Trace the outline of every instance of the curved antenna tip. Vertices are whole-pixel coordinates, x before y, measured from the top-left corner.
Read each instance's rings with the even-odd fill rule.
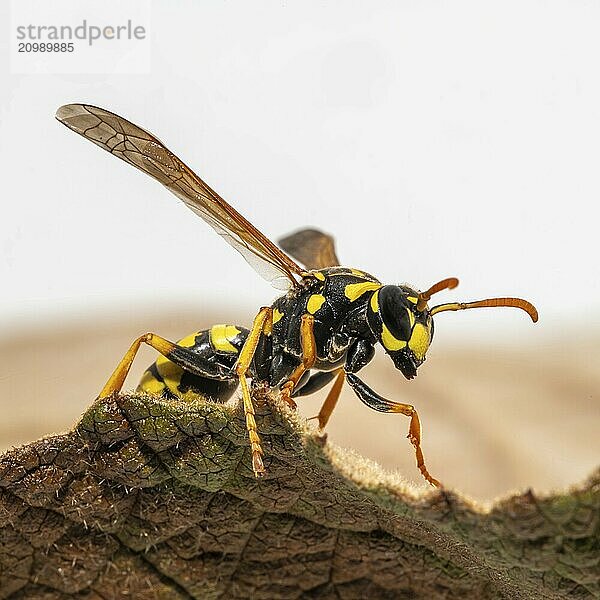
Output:
[[[535,324],[538,320],[539,316],[537,310],[533,304],[521,298],[504,297],[502,298],[494,298],[471,302],[463,303],[451,303],[435,306],[429,311],[432,316],[440,312],[462,310],[476,308],[493,307],[491,308],[504,307],[511,307],[518,308],[526,312]]]

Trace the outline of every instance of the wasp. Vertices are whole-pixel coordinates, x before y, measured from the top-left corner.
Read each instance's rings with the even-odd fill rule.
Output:
[[[413,445],[418,469],[429,483],[440,488],[440,482],[429,474],[421,448],[421,426],[415,406],[383,398],[356,375],[374,357],[376,344],[380,344],[404,378],[414,379],[434,336],[434,316],[442,312],[488,307],[516,307],[528,313],[534,323],[539,318],[536,308],[526,300],[510,297],[441,304],[429,308],[428,302],[435,293],[458,286],[457,278],[446,278],[423,292],[408,285],[387,285],[363,270],[340,266],[332,237],[314,229],[301,230],[279,241],[279,248],[222,198],[152,134],[110,111],[87,104],[71,104],[60,107],[55,116],[60,122],[107,151],[158,180],[232,245],[263,278],[285,293],[259,310],[250,328],[228,324],[216,325],[173,342],[151,332],[139,337],[132,344],[97,397],[102,400],[120,391],[141,343],[149,345],[161,355],[143,374],[137,390],[168,397],[205,398],[224,403],[240,385],[255,477],[265,475],[261,440],[256,423],[250,386],[265,386],[278,390],[283,401],[295,409],[295,399],[313,393],[333,382],[317,418],[320,429],[325,427],[338,400],[343,384],[347,382],[361,401],[375,411],[402,414],[410,418],[408,438]]]

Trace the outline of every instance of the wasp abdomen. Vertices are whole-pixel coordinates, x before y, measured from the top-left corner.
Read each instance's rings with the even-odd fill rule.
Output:
[[[188,372],[164,356],[160,356],[144,373],[137,388],[138,391],[174,398],[181,398],[191,400],[201,397],[215,401],[225,402],[232,396],[238,385],[238,379],[233,370],[234,365],[248,333],[247,329],[233,325],[219,324],[208,329],[196,332],[178,341],[177,346],[191,351],[198,357],[194,365],[203,375]],[[177,347],[173,353],[177,354]]]

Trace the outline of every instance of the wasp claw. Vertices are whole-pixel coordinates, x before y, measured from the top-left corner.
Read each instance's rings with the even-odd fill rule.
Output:
[[[259,478],[264,476],[266,471],[260,453],[256,452],[253,452],[252,461],[252,465],[255,477]]]

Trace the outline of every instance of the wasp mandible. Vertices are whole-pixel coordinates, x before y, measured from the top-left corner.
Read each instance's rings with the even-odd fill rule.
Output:
[[[69,128],[162,183],[236,249],[259,274],[285,293],[272,304],[261,308],[249,329],[235,325],[218,325],[192,334],[175,343],[150,332],[135,340],[99,394],[100,400],[120,391],[140,345],[148,344],[162,355],[145,372],[138,387],[140,391],[172,397],[186,397],[190,394],[222,402],[230,398],[240,384],[252,457],[252,468],[257,477],[264,474],[263,454],[248,379],[255,385],[267,385],[280,391],[281,399],[294,408],[295,398],[313,393],[334,381],[317,418],[320,429],[326,426],[346,380],[363,404],[377,411],[402,414],[410,417],[408,437],[415,448],[417,465],[424,478],[437,488],[441,485],[427,470],[420,444],[421,430],[418,414],[414,406],[384,399],[356,375],[374,357],[376,344],[380,343],[397,368],[408,379],[412,379],[423,362],[434,333],[433,316],[442,312],[487,307],[514,307],[526,311],[535,323],[538,318],[537,309],[527,300],[509,297],[427,306],[431,296],[442,290],[456,288],[457,278],[448,278],[423,291],[404,285],[385,285],[364,271],[339,266],[332,237],[315,230],[302,230],[281,240],[279,248],[225,201],[152,134],[121,117],[104,109],[85,104],[70,104],[58,108],[56,118]]]

